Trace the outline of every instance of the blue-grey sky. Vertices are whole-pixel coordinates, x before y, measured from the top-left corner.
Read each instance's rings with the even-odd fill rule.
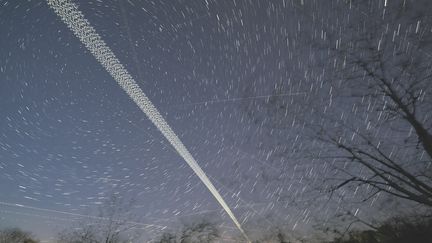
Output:
[[[344,22],[355,18],[359,21],[381,15],[385,3],[370,4],[378,9],[365,14],[364,7],[336,1],[326,3],[306,1],[246,1],[178,0],[136,1],[73,1],[149,97],[216,186],[248,232],[280,224],[289,229],[307,227],[313,218],[330,215],[332,210],[311,192],[322,168],[315,160],[298,158],[296,148],[309,146],[309,139],[300,140],[302,128],[297,124],[271,137],[262,120],[251,118],[250,113],[266,116],[259,105],[274,97],[276,85],[283,83],[283,89],[277,95],[292,105],[291,109],[297,112],[308,108],[315,99],[329,100],[325,83],[320,90],[315,88],[324,82],[316,65],[328,62],[324,51],[317,49],[316,40],[326,44],[331,37],[341,32]],[[156,225],[142,230],[149,235],[159,232],[161,227],[176,227],[182,218],[209,213],[232,235],[238,234],[232,223],[205,187],[160,133],[44,1],[3,1],[0,7],[0,226],[18,226],[33,232],[41,239],[47,240],[61,230],[81,220],[101,204],[110,193],[121,192],[122,196],[136,199],[136,213],[143,223]],[[283,135],[285,157],[278,156],[276,140]],[[305,201],[303,205],[291,204],[294,198],[301,202],[303,196]]]

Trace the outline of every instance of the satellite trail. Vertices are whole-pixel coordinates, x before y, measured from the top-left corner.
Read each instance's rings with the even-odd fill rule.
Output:
[[[193,157],[156,108],[135,81],[129,73],[116,57],[111,50],[97,33],[74,3],[68,0],[47,0],[48,4],[72,31],[122,88],[137,105],[141,109],[188,164],[209,190],[227,213],[249,243],[250,241],[237,219],[220,194],[209,179]]]

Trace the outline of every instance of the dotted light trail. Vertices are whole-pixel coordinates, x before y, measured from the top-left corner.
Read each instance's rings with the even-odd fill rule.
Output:
[[[76,5],[72,2],[68,0],[47,0],[48,4],[62,20],[73,32],[100,63],[129,96],[146,115],[193,170],[224,209],[248,242],[250,241],[237,219],[220,194],[209,179],[193,157],[156,108],[142,90],[141,90],[136,82],[110,49],[83,15]]]

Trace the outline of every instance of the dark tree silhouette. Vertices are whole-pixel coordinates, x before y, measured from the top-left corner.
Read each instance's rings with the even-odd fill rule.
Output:
[[[155,240],[154,243],[176,243],[177,241],[177,237],[174,233],[170,233],[166,232],[162,234],[159,239]]]
[[[426,29],[431,27],[431,21],[427,15],[416,12],[417,4],[401,1],[392,6],[382,7],[380,11],[387,10],[381,18],[373,18],[351,23],[346,34],[340,34],[336,47],[331,49],[334,56],[334,74],[329,81],[331,88],[330,95],[335,108],[322,116],[322,123],[314,124],[320,141],[333,145],[332,154],[327,153],[327,158],[333,157],[331,163],[348,176],[330,189],[333,191],[349,184],[359,186],[366,185],[370,190],[366,200],[381,192],[432,207],[432,181],[430,164],[432,157],[432,141],[430,112],[432,107],[431,97],[432,77],[431,63],[428,52],[432,50],[424,41],[432,36]],[[361,165],[357,171],[347,169],[347,163]]]
[[[27,232],[24,231],[18,228],[6,228],[8,229],[4,229],[0,230],[0,243],[37,243],[38,241],[34,239],[31,233]]]
[[[151,242],[160,243],[206,243],[217,242],[221,239],[219,230],[217,226],[213,223],[207,220],[199,219],[192,222],[185,224],[180,232],[175,233],[169,232],[165,232],[156,240]]]
[[[420,243],[429,242],[432,236],[432,220],[430,217],[420,216],[414,216],[408,217],[397,217],[391,218],[380,224],[373,230],[353,230],[340,235],[336,237],[328,243],[404,243],[408,242],[413,243]]]
[[[432,4],[425,1],[393,1],[386,6],[381,2],[350,1],[343,5],[336,25],[322,26],[320,39],[315,40],[315,56],[320,56],[309,68],[309,79],[316,78],[315,83],[306,80],[302,83],[310,83],[309,95],[303,98],[286,97],[278,94],[292,90],[283,83],[277,85],[274,96],[259,105],[254,103],[252,109],[248,106],[248,113],[260,127],[267,127],[271,138],[278,140],[271,152],[293,160],[300,158],[320,161],[322,165],[320,171],[330,184],[324,189],[333,193],[340,191],[347,192],[346,187],[352,187],[354,192],[360,188],[364,189],[364,202],[382,193],[432,207],[432,95],[432,31],[432,20],[430,14],[425,9]],[[296,142],[301,140],[294,136],[292,131],[306,139],[310,139],[308,143]],[[305,178],[309,174],[305,170]]]
[[[198,243],[215,242],[215,241],[219,236],[219,232],[217,228],[212,224],[208,222],[201,222],[199,223],[195,223],[185,227],[182,233],[181,239],[180,242],[183,243]]]
[[[139,222],[132,211],[134,203],[134,200],[127,200],[121,195],[113,193],[104,202],[99,209],[98,215],[94,217],[92,216],[82,222],[72,230],[68,229],[60,233],[57,240],[61,243],[111,243],[130,242],[130,237],[139,238],[139,233],[137,230]]]

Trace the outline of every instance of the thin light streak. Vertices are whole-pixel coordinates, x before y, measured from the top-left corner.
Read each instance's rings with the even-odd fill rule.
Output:
[[[273,97],[293,96],[303,95],[307,95],[306,94],[305,92],[298,92],[296,93],[289,93],[279,94],[267,95],[255,96],[238,98],[218,99],[203,101],[195,102],[191,103],[181,104],[170,106],[173,107],[185,106],[202,105],[207,105],[209,104],[220,103],[235,102],[248,100],[265,99]]]
[[[55,213],[60,214],[77,217],[94,219],[103,220],[111,220],[109,219],[110,218],[87,215],[56,210],[42,208],[25,205],[21,204],[11,203],[0,201],[0,205],[12,207],[16,207],[21,208],[33,210],[46,212],[51,213]],[[120,221],[130,224],[138,225],[148,227],[166,228],[166,226],[157,225],[153,224],[147,224],[139,222],[131,221]],[[113,220],[115,222],[120,220]]]

